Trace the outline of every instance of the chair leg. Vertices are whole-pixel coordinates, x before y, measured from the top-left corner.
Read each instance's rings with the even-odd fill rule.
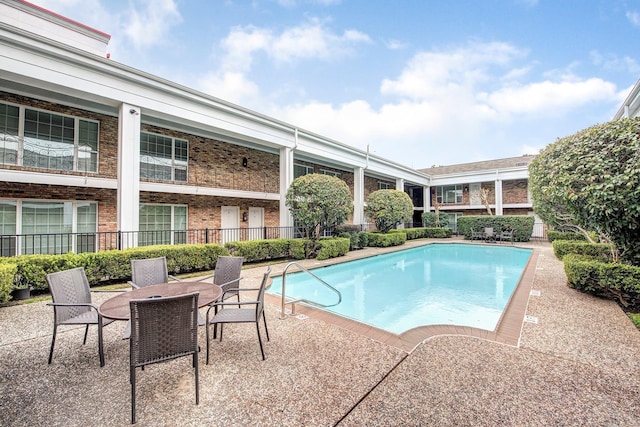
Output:
[[[136,413],[135,409],[136,403],[135,397],[136,393],[136,389],[135,385],[136,381],[135,376],[135,367],[131,365],[130,369],[130,373],[131,393],[131,422],[132,424],[136,423]]]
[[[52,358],[54,349],[55,339],[56,339],[57,325],[55,322],[55,318],[54,320],[54,326],[50,350],[48,361],[48,365],[52,363]]]
[[[194,353],[193,359],[193,363],[195,371],[195,384],[196,400],[196,404],[199,404],[199,375],[198,358],[198,354]]]
[[[263,310],[262,315],[264,324],[267,338],[267,341],[270,341],[268,330],[266,319],[266,317],[264,312]]]
[[[207,321],[205,325],[206,331],[206,344],[207,346],[206,361],[207,366],[209,363],[209,355],[210,347],[209,328],[210,326],[208,322],[208,315],[207,317]]]
[[[260,322],[256,321],[256,325],[257,331],[260,347],[261,352],[262,356],[262,360],[265,360],[265,356],[263,348],[263,345],[259,328],[259,323]]]
[[[100,367],[104,367],[105,364],[104,357],[103,334],[103,331],[102,318],[103,317],[99,316],[98,321],[98,346],[100,363]]]
[[[220,342],[222,341],[223,335],[223,331],[224,323],[220,323]],[[217,330],[217,324],[213,326],[216,328]]]
[[[83,345],[87,344],[86,343],[89,327],[89,324],[87,324],[85,328],[85,332],[84,336]]]

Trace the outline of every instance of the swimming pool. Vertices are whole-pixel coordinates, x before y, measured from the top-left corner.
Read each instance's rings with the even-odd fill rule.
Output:
[[[509,300],[519,281],[533,250],[520,248],[482,245],[452,244],[431,244],[420,247],[314,269],[313,273],[342,292],[342,302],[338,305],[325,310],[398,334],[419,326],[443,324],[469,326],[492,331],[496,326]],[[286,294],[292,298],[303,298],[323,304],[334,304],[337,300],[336,294],[306,274],[296,272],[287,275]],[[281,295],[282,276],[275,277],[268,293]]]

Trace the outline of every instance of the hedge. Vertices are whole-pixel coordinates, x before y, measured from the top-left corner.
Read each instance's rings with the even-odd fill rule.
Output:
[[[391,230],[390,233],[405,233],[407,236],[407,240],[410,240],[422,238],[448,238],[452,236],[453,230],[449,228],[437,228],[418,227],[414,228],[399,229]]]
[[[340,256],[344,256],[349,251],[350,243],[350,238],[328,238],[318,240],[318,242],[320,249],[317,254],[316,259],[319,260],[323,260]]]
[[[605,262],[612,262],[612,251],[613,245],[611,244],[597,243],[591,243],[584,241],[557,240],[552,243],[554,254],[558,259],[562,260],[569,254],[585,255],[588,256],[595,257]]]
[[[625,307],[631,306],[640,307],[640,267],[621,263],[603,262],[596,258],[584,255],[574,254],[567,254],[564,258],[564,267],[567,278],[567,282],[569,286],[580,291],[616,300]]]
[[[564,232],[560,231],[548,230],[547,233],[547,237],[549,242],[553,242],[557,240],[569,240],[586,241],[586,237],[583,234],[574,232]]]
[[[10,298],[5,289],[11,290],[14,286],[13,281],[14,275],[19,275],[35,290],[45,291],[49,288],[46,279],[46,274],[78,267],[84,267],[90,286],[129,280],[131,276],[131,259],[166,257],[169,274],[211,270],[215,268],[217,257],[221,255],[228,255],[228,251],[222,246],[215,244],[202,245],[170,245],[139,247],[128,249],[76,254],[70,253],[59,255],[23,255],[5,258],[0,263],[0,302],[6,302]]]
[[[534,220],[534,216],[522,215],[466,215],[458,218],[457,223],[458,235],[464,235],[466,240],[471,240],[471,231],[483,231],[486,227],[493,228],[497,233],[506,228],[510,228],[514,230],[514,241],[519,242],[528,242],[533,232]]]
[[[246,262],[260,261],[265,260],[291,257],[295,259],[305,259],[305,239],[286,239],[273,239],[257,240],[234,242],[229,242],[225,243],[225,247],[232,256],[242,256]],[[294,247],[294,250],[290,249],[293,241],[301,241],[302,245]]]
[[[384,247],[397,246],[401,245],[405,243],[407,239],[406,233],[402,232],[388,233],[386,234],[374,232],[367,232],[368,238],[368,247]]]

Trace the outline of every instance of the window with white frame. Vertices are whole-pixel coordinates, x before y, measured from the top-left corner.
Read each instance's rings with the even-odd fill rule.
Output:
[[[458,204],[462,203],[463,199],[462,185],[453,185],[449,186],[440,186],[436,187],[436,198],[438,203],[443,204]]]
[[[341,178],[341,173],[335,171],[323,169],[320,169],[320,173],[326,175],[332,176],[337,178]]]
[[[70,171],[97,172],[98,164],[99,122],[61,114],[25,107],[10,104],[0,103],[0,163],[20,165],[38,168]]]
[[[305,175],[314,173],[314,168],[311,166],[304,165],[300,164],[294,164],[294,179]]]
[[[188,141],[180,139],[142,132],[140,144],[140,177],[158,180],[187,182],[188,146]]]
[[[142,246],[162,244],[175,244],[186,243],[187,215],[187,206],[177,205],[141,205],[139,217],[139,231],[138,244]]]
[[[18,254],[57,254],[71,252],[92,252],[96,250],[95,243],[97,227],[97,203],[84,201],[49,201],[27,200],[0,200],[0,228],[2,235],[0,239],[0,253],[4,256],[10,256]],[[16,239],[16,235],[20,235],[20,239]]]
[[[387,182],[378,181],[378,190],[387,189],[392,189],[390,184]]]

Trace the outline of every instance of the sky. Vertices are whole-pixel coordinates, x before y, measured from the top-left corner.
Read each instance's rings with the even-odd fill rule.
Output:
[[[640,76],[640,0],[183,0],[29,0],[30,2],[112,35],[108,49],[112,60],[170,80],[340,142],[416,169],[533,154],[557,140],[593,125],[610,121]]]

